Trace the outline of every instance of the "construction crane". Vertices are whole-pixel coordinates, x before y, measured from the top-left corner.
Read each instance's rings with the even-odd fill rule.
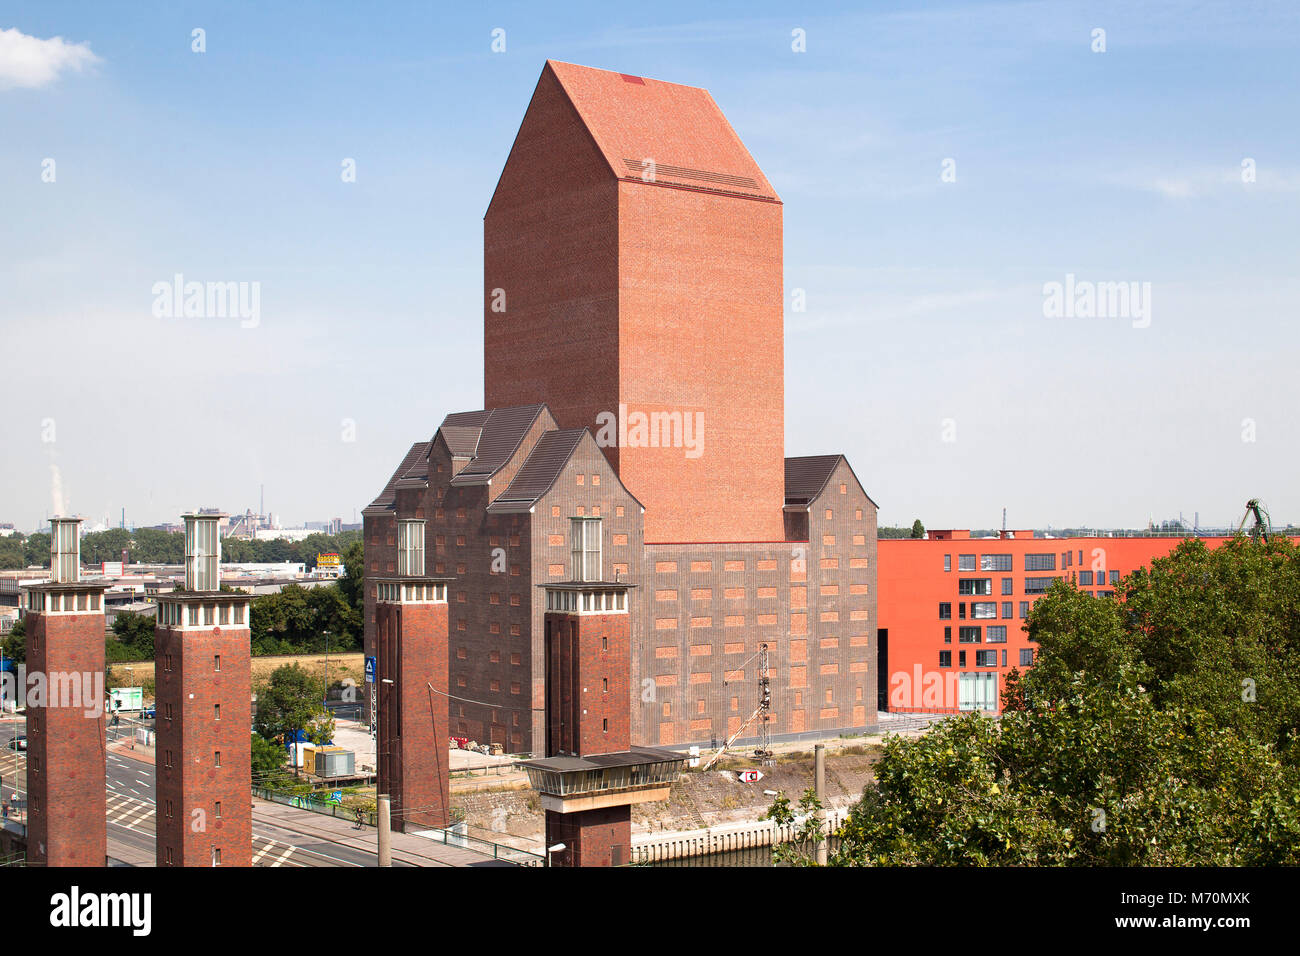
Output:
[[[762,643],[756,655],[752,656],[749,660],[758,659],[759,683],[759,699],[757,707],[749,716],[712,756],[701,767],[701,772],[705,772],[715,765],[746,729],[757,720],[759,727],[759,745],[754,752],[754,756],[758,758],[763,766],[775,765],[770,744],[770,712],[771,696],[768,655],[768,644]],[[735,670],[741,670],[748,661]],[[726,682],[724,674],[724,687]]]
[[[1268,512],[1261,501],[1256,498],[1252,498],[1246,504],[1245,511],[1236,531],[1241,532],[1248,518],[1253,514],[1255,523],[1251,531],[1252,538],[1262,538],[1267,545],[1269,539],[1270,521]]]

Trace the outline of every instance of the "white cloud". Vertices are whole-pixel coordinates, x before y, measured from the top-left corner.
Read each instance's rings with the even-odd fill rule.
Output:
[[[24,34],[16,28],[0,30],[0,89],[15,88],[39,88],[56,80],[61,73],[69,70],[80,71],[102,61],[89,48],[87,43],[71,43],[58,36],[45,40]]]

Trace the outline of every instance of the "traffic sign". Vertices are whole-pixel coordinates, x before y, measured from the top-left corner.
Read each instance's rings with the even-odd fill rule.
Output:
[[[741,782],[752,783],[757,782],[763,778],[763,773],[758,770],[745,770],[737,772],[737,779]]]
[[[376,657],[367,657],[365,661],[365,682],[371,684],[375,683],[376,671]]]

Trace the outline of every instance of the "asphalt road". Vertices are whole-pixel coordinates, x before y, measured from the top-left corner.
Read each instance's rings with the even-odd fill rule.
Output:
[[[152,858],[155,851],[155,769],[149,764],[109,751],[106,761],[106,813],[110,845],[116,843]],[[300,827],[288,827],[253,821],[253,865],[271,867],[376,866],[375,854],[337,844],[312,832],[309,819]],[[21,798],[26,792],[25,755],[7,748],[13,737],[25,734],[25,721],[0,721],[0,798],[7,802],[16,788]],[[139,723],[124,719],[120,728],[109,728],[110,741],[132,734]],[[410,865],[394,860],[394,866]]]

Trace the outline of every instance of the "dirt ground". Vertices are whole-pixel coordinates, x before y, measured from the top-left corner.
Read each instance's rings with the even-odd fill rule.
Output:
[[[298,655],[253,657],[251,661],[252,682],[255,688],[267,679],[275,669],[286,664],[297,663],[312,673],[319,675],[324,673],[326,657],[323,653],[315,655]],[[108,682],[110,686],[139,686],[154,679],[154,663],[152,660],[110,664]],[[359,684],[364,680],[364,667],[363,654],[359,653],[329,654],[329,676],[331,682],[350,677]]]
[[[776,790],[796,804],[806,788],[813,786],[814,766],[812,752],[805,750],[778,754],[776,767],[759,768],[749,759],[725,760],[708,773],[688,772],[673,784],[669,801],[633,806],[633,832],[671,831],[697,829],[726,823],[758,820],[774,799],[763,791]],[[543,838],[543,817],[537,795],[530,790],[504,790],[463,792],[452,791],[452,806],[464,812],[471,834],[499,842],[533,849]],[[830,807],[845,807],[856,801],[872,776],[872,767],[879,756],[879,747],[873,744],[851,744],[837,750],[829,750],[826,759],[826,804]],[[756,783],[740,783],[736,778],[737,769],[760,769],[765,777]]]

